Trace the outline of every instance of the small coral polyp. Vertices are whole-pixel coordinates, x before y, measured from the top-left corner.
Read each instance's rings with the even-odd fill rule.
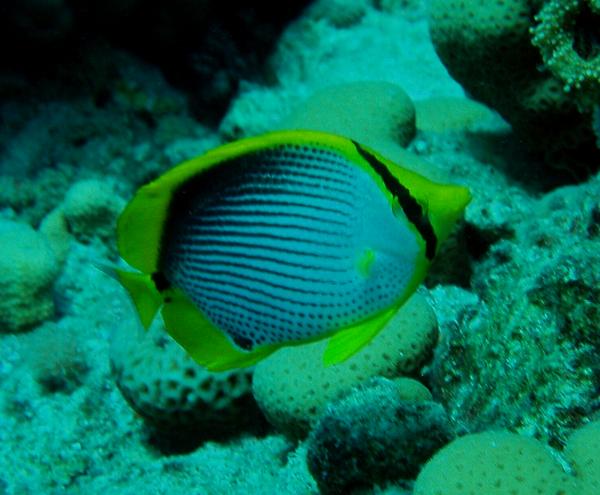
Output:
[[[539,49],[546,66],[564,85],[565,92],[573,93],[582,110],[589,110],[592,105],[600,100],[600,0],[550,0],[535,18],[540,23],[531,30],[533,36],[532,41]]]

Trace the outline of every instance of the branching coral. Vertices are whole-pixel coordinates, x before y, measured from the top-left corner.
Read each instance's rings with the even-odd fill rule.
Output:
[[[552,0],[547,2],[535,18],[540,23],[531,30],[533,35],[532,43],[539,48],[545,65],[563,84],[565,92],[572,92],[582,110],[588,110],[600,100],[600,0]]]

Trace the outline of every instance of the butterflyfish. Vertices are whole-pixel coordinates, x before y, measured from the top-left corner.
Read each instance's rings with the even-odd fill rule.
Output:
[[[279,131],[226,144],[174,168],[138,190],[119,218],[117,228],[118,249],[122,258],[137,271],[117,270],[117,277],[132,298],[143,326],[147,329],[160,310],[167,332],[200,364],[213,372],[252,365],[283,346],[294,345],[330,338],[323,358],[326,365],[346,360],[372,339],[421,283],[434,257],[471,198],[467,187],[435,183],[394,163],[356,141],[335,135],[310,131]]]

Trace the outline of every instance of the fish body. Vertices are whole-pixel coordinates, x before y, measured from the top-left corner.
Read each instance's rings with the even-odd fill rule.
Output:
[[[168,332],[201,364],[212,371],[252,365],[281,346],[299,344],[331,337],[324,359],[327,364],[342,361],[362,347],[378,332],[421,283],[432,260],[471,197],[466,187],[436,184],[393,163],[355,141],[335,135],[310,131],[280,131],[227,144],[182,164],[142,188],[136,194],[119,219],[117,231],[120,255],[139,273],[120,271],[117,276],[133,298],[144,327],[149,325],[160,308]]]

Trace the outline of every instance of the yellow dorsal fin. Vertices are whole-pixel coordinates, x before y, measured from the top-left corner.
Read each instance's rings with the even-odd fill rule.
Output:
[[[165,292],[165,303],[162,310],[162,314],[167,331],[190,355],[196,362],[211,371],[224,371],[230,369],[251,366],[276,350],[277,346],[262,346],[247,352],[237,349],[227,336],[203,315],[181,290],[172,288]]]
[[[330,338],[324,354],[324,363],[326,366],[338,363],[344,361],[353,355],[370,342],[392,317],[399,308],[396,306],[383,312],[368,320],[361,323],[341,330]]]

